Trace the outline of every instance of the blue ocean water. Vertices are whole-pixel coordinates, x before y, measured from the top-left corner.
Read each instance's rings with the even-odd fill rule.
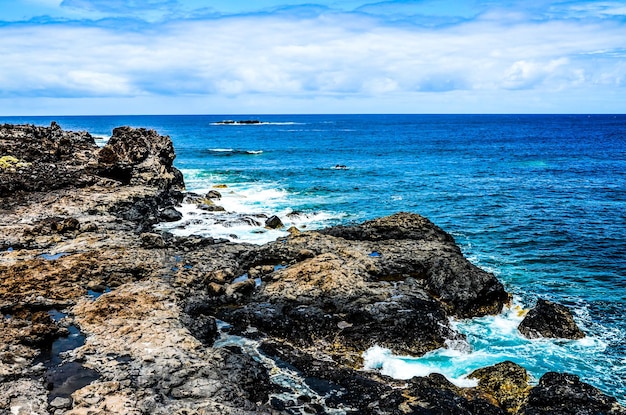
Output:
[[[310,229],[334,224],[356,222],[405,210],[422,214],[452,234],[470,260],[497,275],[515,297],[515,305],[499,316],[452,323],[468,336],[468,344],[456,344],[418,359],[395,356],[380,348],[368,351],[366,364],[398,378],[438,371],[461,383],[472,369],[510,359],[527,368],[535,380],[550,370],[572,372],[626,404],[626,115],[268,115],[252,116],[8,117],[0,122],[48,124],[54,119],[65,129],[86,130],[105,140],[117,125],[153,128],[172,137],[177,153],[176,166],[182,170],[189,190],[201,193],[222,184],[222,203],[233,216],[208,214],[184,207],[185,218],[171,230],[176,233],[194,232],[260,243],[280,235],[240,221],[242,214],[277,214],[288,224]],[[516,325],[521,321],[520,310],[532,307],[538,297],[568,305],[588,337],[580,341],[526,340],[517,334]],[[218,124],[224,120],[260,119],[261,124]]]

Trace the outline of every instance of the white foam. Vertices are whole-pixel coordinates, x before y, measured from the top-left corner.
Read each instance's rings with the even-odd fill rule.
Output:
[[[307,123],[295,122],[252,122],[254,123],[248,122],[241,122],[237,121],[227,122],[222,121],[210,123],[210,125],[217,126],[246,126],[246,127],[250,126],[271,125],[304,125]]]
[[[472,385],[476,380],[466,378],[472,371],[508,360],[516,363],[527,369],[531,378],[531,383],[535,382],[545,373],[549,371],[568,372],[577,374],[591,381],[598,368],[608,344],[608,339],[613,338],[616,333],[590,334],[580,340],[550,339],[528,339],[522,336],[517,327],[524,317],[526,310],[521,307],[519,299],[515,299],[514,304],[498,315],[465,320],[451,320],[450,324],[456,330],[467,336],[467,342],[460,340],[446,342],[447,347],[436,350],[417,358],[395,355],[387,349],[375,346],[364,353],[365,369],[376,369],[389,376],[399,379],[407,379],[413,376],[425,376],[431,373],[441,373],[456,385],[463,386]]]
[[[433,373],[438,373],[443,375],[452,383],[460,387],[473,387],[477,385],[476,379],[469,379],[464,376],[458,376],[454,371],[439,366],[434,362],[403,356],[396,356],[388,349],[377,346],[373,346],[364,353],[364,369],[369,370],[378,370],[383,374],[398,379],[409,379],[415,376],[427,376]]]
[[[200,209],[196,204],[184,204],[177,209],[184,215],[180,221],[158,224],[157,229],[166,230],[177,236],[197,235],[258,244],[262,244],[287,235],[287,229],[293,226],[299,229],[317,229],[327,226],[330,221],[336,221],[345,215],[323,211],[294,213],[291,206],[297,205],[297,196],[271,183],[246,183],[218,189],[222,196],[220,200],[214,202],[226,210],[212,212]],[[195,193],[203,195],[213,188],[207,185],[207,181],[201,170],[186,170],[185,174],[188,182],[196,185]],[[272,215],[278,216],[285,226],[280,229],[265,229],[265,221]]]
[[[95,134],[91,133],[91,135],[94,139],[95,142],[98,147],[103,147],[107,144],[110,139],[110,135],[102,134]]]

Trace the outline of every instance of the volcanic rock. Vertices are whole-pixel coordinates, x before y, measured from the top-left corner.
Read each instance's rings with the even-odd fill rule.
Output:
[[[477,389],[488,396],[493,397],[497,403],[499,407],[510,413],[518,413],[520,409],[525,402],[530,389],[529,382],[529,376],[524,368],[510,361],[506,361],[495,365],[479,369],[471,373],[468,377],[479,379],[479,381]]]
[[[265,221],[265,225],[267,228],[274,229],[278,229],[284,227],[284,225],[282,221],[278,217],[274,215],[269,218]]]
[[[528,397],[528,402],[520,413],[524,415],[593,415],[597,414],[610,415],[621,415],[626,414],[626,409],[619,405],[615,398],[606,395],[590,385],[580,381],[579,376],[563,373],[548,372],[540,378],[539,385],[532,389]]]
[[[172,188],[182,190],[184,186],[182,175],[173,165],[175,154],[173,146],[169,137],[159,135],[155,130],[147,130],[142,128],[136,129],[129,127],[114,128],[112,136],[105,146],[100,151],[98,155],[98,166],[100,175],[117,180],[124,184],[153,186],[159,188]]]
[[[519,331],[525,336],[529,338],[538,338],[542,337],[551,338],[580,339],[586,336],[576,324],[570,311],[567,307],[545,300],[539,299],[535,308],[530,310],[518,327]]]
[[[568,375],[547,375],[528,395],[522,369],[508,363],[475,372],[478,388],[458,388],[439,375],[397,381],[374,371],[362,371],[362,352],[374,345],[385,346],[397,353],[419,355],[464,338],[449,325],[449,317],[466,318],[498,313],[509,298],[496,278],[467,262],[452,237],[421,216],[402,213],[357,225],[337,227],[318,232],[297,232],[261,247],[202,236],[177,237],[153,229],[163,211],[182,201],[182,176],[173,166],[174,151],[170,140],[152,131],[126,127],[115,129],[107,147],[97,149],[88,133],[64,132],[54,123],[49,127],[0,125],[0,313],[0,413],[133,414],[207,413],[227,415],[329,413],[392,415],[405,414],[458,414],[545,413],[566,408],[571,413],[623,413],[615,401]],[[81,330],[85,345],[53,357],[62,363],[48,374],[37,356],[68,329]],[[258,227],[265,218],[255,216],[247,224]],[[67,383],[76,371],[90,376]],[[192,196],[193,203],[208,203]]]

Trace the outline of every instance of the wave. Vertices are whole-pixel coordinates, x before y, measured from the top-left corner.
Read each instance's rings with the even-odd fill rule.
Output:
[[[241,121],[225,120],[226,121],[213,122],[209,125],[216,126],[239,126],[272,125],[305,125],[308,123],[296,122],[269,122],[253,120],[245,120]]]
[[[177,208],[183,214],[183,218],[176,222],[158,224],[159,229],[168,231],[177,236],[187,236],[193,234],[204,236],[258,244],[266,243],[288,234],[287,229],[295,227],[301,230],[319,229],[340,222],[346,214],[320,210],[298,210],[304,201],[297,195],[280,188],[277,183],[241,183],[229,185],[217,189],[223,197],[212,202],[224,210],[215,211],[213,206],[202,206],[202,196],[213,189],[212,183],[223,183],[219,176],[211,175],[203,177],[203,172],[199,170],[184,170],[185,180],[190,188],[194,188],[194,194],[198,195],[199,202],[190,201]],[[265,229],[265,220],[274,215],[278,216],[285,226],[280,229]],[[305,200],[310,203],[310,197]]]
[[[92,137],[93,137],[95,142],[98,147],[104,147],[108,142],[111,136],[106,134],[100,134],[90,133]]]
[[[602,365],[599,361],[615,333],[607,334],[585,328],[588,336],[580,340],[548,339],[528,339],[522,336],[517,329],[525,314],[525,310],[519,305],[519,299],[515,299],[516,304],[506,309],[499,315],[465,320],[451,320],[451,326],[466,336],[467,341],[448,342],[447,347],[430,352],[419,358],[394,355],[390,350],[375,346],[364,352],[364,369],[378,370],[383,374],[398,379],[408,379],[414,376],[426,376],[431,373],[439,373],[458,386],[472,386],[476,381],[467,377],[476,369],[493,365],[508,360],[512,361],[526,368],[531,378],[531,383],[536,383],[542,375],[549,371],[577,373],[592,383],[598,380],[593,374]],[[623,390],[623,385],[605,385],[598,383],[594,385],[607,392],[617,389]]]
[[[209,149],[204,151],[205,153],[217,156],[223,156],[244,155],[258,155],[263,154],[263,150],[244,150],[225,148],[217,148],[213,149]]]

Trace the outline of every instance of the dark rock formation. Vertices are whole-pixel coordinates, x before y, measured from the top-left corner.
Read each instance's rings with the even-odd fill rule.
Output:
[[[298,350],[284,343],[276,342],[263,342],[262,347],[263,352],[277,359],[288,362],[299,371],[309,386],[318,392],[327,394],[325,405],[330,408],[346,408],[347,414],[379,415],[384,414],[468,414],[505,415],[504,411],[470,390],[457,387],[438,374],[433,374],[427,377],[416,377],[406,382],[400,382],[383,376],[379,376],[345,367],[331,361],[316,359],[312,354]]]
[[[616,403],[615,398],[607,396],[594,387],[580,381],[577,375],[550,372],[542,376],[538,385],[531,390],[527,403],[520,413],[524,415],[619,415],[626,414],[626,409]]]
[[[173,146],[169,137],[161,136],[154,130],[147,130],[142,128],[136,129],[129,127],[120,127],[113,130],[113,135],[105,146],[100,151],[98,155],[98,166],[100,175],[119,181],[124,184],[153,186],[161,189],[170,188],[182,190],[184,186],[182,174],[173,165],[175,154]]]
[[[221,199],[222,196],[221,193],[216,190],[211,190],[206,194],[205,198],[208,199],[217,199],[217,200]]]
[[[265,225],[267,228],[274,229],[278,229],[284,227],[284,225],[282,221],[277,216],[273,215],[265,221]]]
[[[96,179],[89,173],[96,160],[97,147],[93,138],[88,132],[65,132],[54,122],[48,127],[39,127],[32,125],[0,125],[0,197],[13,196],[18,192],[47,191],[69,187],[83,187],[94,183]]]
[[[569,309],[565,306],[548,301],[540,299],[532,310],[530,310],[518,327],[519,331],[525,336],[529,338],[538,338],[542,337],[551,338],[579,339],[586,336],[577,326]]]
[[[448,326],[448,314],[465,317],[498,312],[509,297],[495,277],[471,265],[463,256],[449,235],[419,215],[399,214],[351,227],[338,227],[319,232],[299,233],[250,251],[242,264],[248,269],[267,264],[290,264],[261,277],[264,284],[238,307],[229,306],[217,312],[218,316],[243,330],[249,325],[278,338],[286,338],[302,346],[316,345],[330,355],[340,354],[354,364],[358,364],[362,352],[374,345],[380,345],[402,354],[419,355],[444,346],[446,340],[463,338]]]
[[[502,285],[494,276],[478,268],[465,259],[451,236],[428,220],[418,215],[407,213],[400,213],[387,217],[381,218],[352,227],[339,226],[322,231],[322,233],[339,237],[349,240],[371,242],[372,253],[382,254],[377,272],[381,279],[411,276],[423,282],[425,288],[430,294],[446,305],[452,314],[461,317],[470,317],[498,313],[504,304],[510,300]]]
[[[177,221],[182,219],[183,215],[172,206],[168,206],[160,211],[158,219],[161,221],[166,222],[172,222]]]

